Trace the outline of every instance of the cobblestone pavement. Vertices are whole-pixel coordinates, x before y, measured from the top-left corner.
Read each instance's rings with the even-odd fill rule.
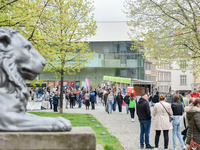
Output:
[[[112,114],[109,114],[105,112],[105,107],[98,105],[95,106],[95,110],[85,110],[85,107],[79,108],[69,109],[65,109],[64,112],[69,113],[79,113],[84,114],[88,113],[93,115],[100,122],[104,125],[113,136],[117,137],[120,142],[125,149],[126,150],[139,150],[140,148],[140,139],[140,129],[139,122],[136,114],[135,117],[135,121],[131,122],[130,114],[126,114],[125,109],[126,111],[126,107],[123,106],[122,111],[123,109],[122,113],[118,112],[118,108],[116,112],[112,112]],[[152,117],[152,122],[150,134],[150,143],[153,147],[154,146],[154,142],[155,132],[153,128],[154,119]],[[159,145],[159,150],[163,150],[164,148],[164,142],[163,133],[161,133]],[[173,150],[172,135],[172,130],[170,130],[169,133],[169,150]],[[179,142],[177,138],[177,150],[181,150],[181,147]]]

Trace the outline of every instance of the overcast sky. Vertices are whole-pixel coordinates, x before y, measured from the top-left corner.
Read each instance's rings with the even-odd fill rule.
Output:
[[[122,12],[123,6],[123,4],[125,0],[94,0],[94,6],[95,8],[94,12],[95,20],[98,21],[127,21],[126,15]]]

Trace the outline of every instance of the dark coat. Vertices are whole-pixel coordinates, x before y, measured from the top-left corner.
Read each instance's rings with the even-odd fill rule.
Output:
[[[100,92],[99,94],[99,98],[100,96],[102,99],[103,95],[103,92]]]
[[[140,98],[138,102],[137,104],[136,102],[136,110],[138,117],[139,120],[151,120],[151,114],[149,105],[148,101],[142,98]]]
[[[73,94],[70,93],[69,96],[70,101],[72,102],[76,100],[76,94],[75,93]]]
[[[194,116],[193,133],[193,138],[194,142],[197,142],[195,143],[200,144],[200,108],[192,106],[187,106],[185,109],[186,113],[186,117],[188,121],[188,128],[187,135],[186,144],[190,145],[192,130],[192,122],[193,118],[192,120],[193,116]]]
[[[53,98],[53,104],[58,104],[58,97],[54,95]]]
[[[159,95],[155,94],[157,95],[154,95],[153,99],[152,97],[152,102],[154,103],[158,103],[159,101]]]
[[[122,105],[123,103],[123,96],[121,95],[117,95],[116,100],[118,104]]]
[[[171,104],[171,107],[173,112],[173,116],[182,116],[182,115],[184,111],[184,107],[182,103],[175,102]]]
[[[93,92],[91,93],[90,94],[90,102],[95,102],[96,100],[95,93]]]
[[[125,103],[128,104],[129,104],[130,98],[131,97],[126,95],[124,98]]]
[[[108,95],[108,93],[105,93],[103,97],[103,100],[106,101],[107,101]]]

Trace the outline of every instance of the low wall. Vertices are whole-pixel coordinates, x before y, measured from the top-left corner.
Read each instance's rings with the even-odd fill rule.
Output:
[[[96,148],[96,136],[94,131],[89,127],[73,127],[71,131],[69,132],[0,132],[0,149],[6,150],[8,149],[27,150],[31,149],[32,150],[95,150]]]

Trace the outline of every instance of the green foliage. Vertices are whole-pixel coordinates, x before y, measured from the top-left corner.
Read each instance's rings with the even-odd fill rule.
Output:
[[[32,42],[33,46],[44,56],[47,63],[45,70],[56,73],[61,75],[61,91],[60,96],[62,99],[63,91],[62,89],[63,85],[63,79],[65,74],[73,75],[80,71],[93,57],[94,53],[90,51],[88,42],[86,42],[88,38],[95,34],[96,28],[97,28],[92,11],[94,10],[93,1],[89,0],[22,0],[11,1],[0,1],[0,9],[1,13],[0,18],[0,27],[7,26],[11,26],[19,29],[23,36],[25,36],[28,40]],[[62,103],[60,103],[61,107],[62,109]]]
[[[146,57],[150,57],[153,59],[158,60],[157,63],[165,64],[169,64],[173,62],[180,64],[180,62],[185,60],[191,63],[187,65],[194,66],[194,61],[199,62],[200,54],[200,18],[200,0],[190,1],[192,0],[126,0],[125,7],[125,12],[130,19],[129,23],[127,24],[133,27],[130,34],[135,42],[134,46],[141,50],[140,51],[144,52]],[[142,44],[146,48],[140,48]]]
[[[90,118],[89,119],[89,115],[82,114],[68,114],[64,113],[62,114],[51,112],[28,112],[39,116],[52,117],[56,117],[60,116],[65,118],[71,121],[73,127],[74,126],[90,126],[94,130],[96,134],[96,138],[97,144],[99,144],[103,146],[105,150],[124,150],[124,149],[119,142],[116,137],[112,136],[102,124],[95,118],[91,115],[90,116],[92,116],[92,118]],[[102,132],[104,132],[107,134],[105,135],[101,135]],[[98,128],[96,128],[96,125],[100,125],[100,127]],[[92,120],[95,120],[95,122],[92,122]]]
[[[10,0],[6,1],[0,1],[0,9],[1,13],[0,18],[0,27],[11,26],[19,29],[23,36],[25,36],[28,40],[32,42],[33,46],[44,56],[48,64],[45,70],[61,73],[61,69],[66,73],[70,74],[74,74],[82,68],[92,59],[94,54],[90,51],[88,42],[84,42],[90,37],[95,34],[96,28],[97,28],[92,11],[94,10],[93,2],[89,0],[36,0],[32,1],[28,0]]]

